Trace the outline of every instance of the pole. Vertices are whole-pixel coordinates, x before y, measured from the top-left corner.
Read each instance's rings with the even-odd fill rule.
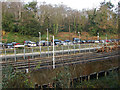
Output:
[[[40,53],[40,57],[41,55],[41,32],[39,32],[39,43]]]
[[[47,30],[47,41],[48,53],[48,58],[49,56],[49,51],[48,40],[48,28]]]
[[[14,49],[15,59],[15,63],[16,61],[16,50],[14,45]]]
[[[24,46],[24,60],[25,58],[25,44]]]
[[[75,39],[74,41],[74,55],[75,53]]]
[[[32,49],[32,60],[34,58],[33,53],[33,46]]]
[[[78,32],[79,36],[79,42],[80,40],[80,32]],[[79,54],[80,52],[80,41],[79,43]]]
[[[7,63],[6,56],[6,47],[5,50],[5,60]]]
[[[55,63],[54,52],[54,35],[53,37],[53,69],[55,69]]]
[[[70,51],[69,48],[69,43],[68,45],[68,55]]]

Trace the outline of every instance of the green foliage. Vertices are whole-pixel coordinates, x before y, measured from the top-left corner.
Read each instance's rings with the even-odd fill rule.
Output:
[[[15,69],[11,66],[10,65],[6,66],[6,67],[2,69],[3,78],[2,79],[2,88],[30,88],[32,86],[32,82],[27,78],[30,76],[21,72],[17,72],[13,70]]]
[[[13,3],[7,3],[7,1],[5,5],[3,5],[3,11],[2,20],[3,18],[2,24],[3,30],[5,30],[7,32],[17,32],[21,34],[22,35],[29,35],[33,37],[38,37],[38,32],[40,32],[43,34],[41,35],[46,34],[46,30],[48,27],[50,33],[55,35],[62,31],[63,32],[68,32],[68,31],[77,33],[78,31],[83,32],[88,32],[92,35],[96,35],[98,32],[103,35],[104,33],[117,34],[118,26],[118,18],[117,13],[113,12],[112,10],[114,6],[111,2],[102,2],[100,7],[99,10],[93,9],[87,10],[83,10],[80,12],[76,10],[74,10],[63,5],[57,6],[48,5],[44,3],[42,6],[42,3],[38,9],[37,3],[36,1],[32,1],[27,4],[23,3],[21,3],[21,9],[15,10],[15,6],[18,6],[17,3],[11,4]],[[6,9],[4,6],[5,6],[6,4]],[[7,7],[7,6],[11,6],[9,7]]]
[[[69,67],[65,66],[67,67],[64,67],[64,71],[62,71],[58,73],[57,74],[55,78],[54,79],[56,86],[56,88],[70,88],[70,83],[71,73],[70,75]]]
[[[119,78],[118,73],[114,72],[113,73],[111,72],[109,76],[100,78],[97,80],[83,81],[82,83],[78,83],[76,86],[76,88],[120,88],[120,82]]]
[[[41,62],[38,62],[38,63],[35,68],[36,70],[41,68],[40,67]]]

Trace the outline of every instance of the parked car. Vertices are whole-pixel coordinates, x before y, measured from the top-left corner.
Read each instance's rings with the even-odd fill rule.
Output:
[[[82,40],[82,43],[86,43],[86,41],[84,40]]]
[[[64,45],[72,45],[73,44],[72,41],[68,40],[65,40],[64,43]]]
[[[6,45],[5,43],[5,48],[13,48],[14,47],[12,43],[7,43]]]
[[[95,40],[95,43],[99,43],[99,40]]]
[[[105,40],[100,40],[100,43],[105,43]]]
[[[91,43],[92,43],[92,40],[89,40],[86,42]]]
[[[106,42],[109,42],[109,40],[106,40]]]
[[[93,43],[95,43],[95,40],[90,41]]]
[[[13,46],[18,42],[12,42]]]
[[[4,46],[5,44],[1,42],[0,43],[0,49],[4,48]]]
[[[54,39],[54,44],[57,45],[61,45],[61,41],[57,39]]]
[[[27,44],[32,42],[28,40],[26,41],[24,41],[24,45],[27,46],[29,45]]]
[[[29,44],[28,42],[28,47],[33,47],[37,46],[35,42],[30,42]]]
[[[74,44],[79,43],[81,43],[81,39],[77,38],[73,38],[73,42]]]
[[[14,45],[15,48],[24,47],[26,45],[22,45],[17,43],[18,44]]]
[[[36,43],[38,47],[40,44],[41,46],[45,46],[47,42],[48,41],[42,40],[41,41]]]

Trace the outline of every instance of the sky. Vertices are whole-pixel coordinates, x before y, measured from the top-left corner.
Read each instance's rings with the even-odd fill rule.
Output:
[[[46,2],[46,4],[50,4],[54,5],[57,4],[57,5],[62,3],[63,4],[67,6],[67,7],[71,7],[70,8],[79,10],[86,9],[98,8],[100,6],[100,2],[103,2],[104,0],[35,0],[33,1],[42,2]],[[114,4],[117,5],[119,1],[120,0],[105,0],[106,1],[110,1]],[[26,1],[22,0],[25,2],[30,2],[34,0],[24,0]]]

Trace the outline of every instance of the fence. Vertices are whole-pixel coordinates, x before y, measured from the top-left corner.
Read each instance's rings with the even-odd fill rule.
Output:
[[[17,60],[23,59],[27,59],[28,56],[30,56],[30,58],[46,57],[52,56],[53,52],[52,53],[53,47],[54,46],[41,46],[41,54],[40,52],[40,48],[38,47],[29,47],[19,48],[7,49],[3,49],[2,52],[2,59],[5,60],[13,60],[14,58],[15,62]],[[102,43],[88,43],[90,44],[85,43],[87,44],[81,44],[65,45],[57,45],[54,47],[55,51],[55,56],[60,55],[69,54],[73,54],[85,52],[85,53],[88,52],[94,52],[96,48],[99,48],[105,45]]]

